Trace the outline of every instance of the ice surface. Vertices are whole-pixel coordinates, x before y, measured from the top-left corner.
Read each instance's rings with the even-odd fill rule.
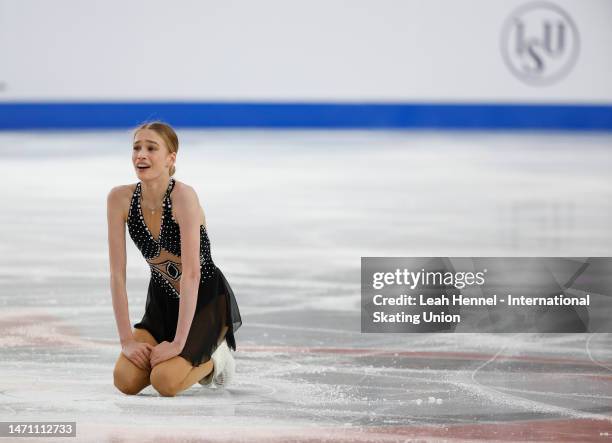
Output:
[[[3,209],[0,248],[0,402],[1,420],[77,421],[77,441],[357,441],[518,440],[525,437],[596,441],[612,431],[612,336],[605,334],[360,334],[360,256],[609,256],[612,250],[612,157],[610,153],[612,137],[603,135],[446,133],[442,135],[416,132],[264,132],[182,131],[176,178],[195,187],[206,214],[213,257],[235,290],[245,324],[237,334],[237,378],[227,390],[217,391],[196,385],[173,398],[162,397],[150,386],[134,397],[121,394],[112,384],[112,369],[120,352],[110,298],[106,236],[106,195],[114,185],[137,182],[131,166],[129,132],[77,132],[1,133],[0,140]],[[132,324],[143,315],[149,268],[128,237],[128,292]]]

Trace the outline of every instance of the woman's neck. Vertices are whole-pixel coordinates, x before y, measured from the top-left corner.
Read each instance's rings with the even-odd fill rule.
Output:
[[[141,182],[142,196],[142,202],[148,208],[155,208],[161,205],[165,194],[169,186],[171,178],[169,177],[162,176],[158,178]]]

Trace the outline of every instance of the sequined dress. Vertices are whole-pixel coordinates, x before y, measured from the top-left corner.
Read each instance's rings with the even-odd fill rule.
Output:
[[[151,273],[144,316],[134,327],[148,330],[159,343],[173,340],[177,329],[180,297],[180,279],[182,274],[180,231],[178,223],[173,219],[171,194],[175,181],[171,176],[162,205],[162,217],[158,240],[154,238],[146,224],[141,209],[141,182],[138,182],[132,196],[127,222],[128,229],[130,236],[150,266]],[[216,267],[212,259],[208,235],[204,225],[200,225],[200,281],[195,312],[185,345],[180,355],[196,366],[208,361],[220,341],[223,325],[229,326],[225,338],[229,347],[236,350],[235,333],[242,323],[240,313],[233,291],[220,269]]]

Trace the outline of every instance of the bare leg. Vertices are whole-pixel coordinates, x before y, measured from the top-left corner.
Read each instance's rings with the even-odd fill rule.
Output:
[[[124,355],[121,352],[115,364],[113,375],[114,379],[114,385],[122,392],[129,395],[135,395],[150,384],[150,371],[144,370],[137,366]],[[135,340],[139,342],[143,342],[148,343],[155,347],[158,344],[154,337],[148,331],[139,328],[135,328],[132,333]]]

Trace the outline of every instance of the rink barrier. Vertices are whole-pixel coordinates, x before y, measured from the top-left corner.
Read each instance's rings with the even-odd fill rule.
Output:
[[[365,129],[369,130],[400,129],[463,130],[556,130],[579,131],[612,131],[612,105],[566,104],[487,104],[401,103],[348,103],[190,102],[0,102],[0,130],[52,129],[106,129],[132,127],[145,120],[160,119],[179,127],[210,128],[316,129]]]

